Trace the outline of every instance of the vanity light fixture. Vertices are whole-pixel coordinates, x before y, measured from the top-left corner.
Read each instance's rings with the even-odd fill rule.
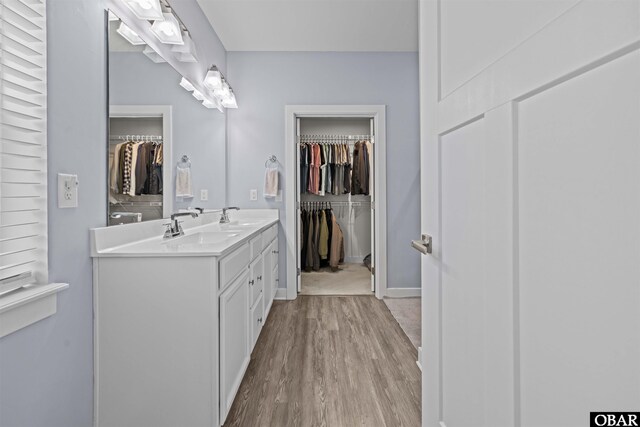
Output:
[[[162,63],[166,62],[164,58],[160,55],[152,48],[150,46],[146,46],[144,50],[143,49],[143,54],[149,58],[149,59],[155,63]]]
[[[153,23],[151,27],[151,31],[162,43],[166,44],[183,45],[184,43],[180,26],[180,24],[175,16],[170,12],[166,13],[163,13],[165,19],[161,21],[158,20]]]
[[[229,98],[230,96],[230,88],[227,82],[223,79],[221,87],[218,89],[214,90],[214,94],[219,100],[223,100]]]
[[[213,91],[217,90],[222,88],[222,76],[220,72],[214,64],[207,72],[203,84],[209,89]]]
[[[230,91],[230,96],[226,98],[221,101],[222,106],[228,109],[237,109],[238,107],[235,95],[231,89]]]
[[[123,0],[126,5],[133,13],[138,19],[147,20],[164,20],[164,18],[159,0]]]
[[[205,100],[205,96],[199,91],[196,89],[194,89],[192,95],[199,101],[203,101]]]
[[[198,62],[197,55],[196,47],[188,31],[182,31],[182,38],[184,43],[181,45],[176,45],[171,48],[172,52],[174,52],[177,59],[181,62],[186,62],[193,63]]]
[[[181,87],[190,92],[195,90],[195,87],[184,77],[182,77],[180,84]]]
[[[134,45],[142,45],[146,43],[141,39],[137,33],[130,28],[123,22],[122,21],[117,31],[117,32],[131,44]]]

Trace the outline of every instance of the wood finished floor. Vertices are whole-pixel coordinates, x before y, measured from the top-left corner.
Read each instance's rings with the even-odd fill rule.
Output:
[[[420,426],[421,414],[421,375],[416,363],[417,351],[391,314],[385,303],[371,296],[300,296],[294,301],[275,301],[270,314],[252,355],[251,361],[224,426],[327,426],[332,427],[369,426]]]

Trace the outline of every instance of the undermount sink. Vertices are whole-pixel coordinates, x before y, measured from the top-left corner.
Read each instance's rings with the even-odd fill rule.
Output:
[[[233,230],[227,230],[221,231],[202,232],[177,238],[164,242],[165,244],[170,245],[206,244],[215,244],[240,235],[239,231]]]

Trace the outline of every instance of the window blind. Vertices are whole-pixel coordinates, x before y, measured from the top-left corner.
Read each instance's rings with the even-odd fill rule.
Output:
[[[36,283],[47,283],[47,218],[46,75],[46,21],[45,0],[0,0],[0,284],[7,283],[9,278],[28,272],[32,273]]]

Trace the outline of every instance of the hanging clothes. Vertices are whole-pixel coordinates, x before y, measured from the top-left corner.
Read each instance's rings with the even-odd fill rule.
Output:
[[[332,232],[330,253],[329,264],[332,270],[333,271],[337,271],[340,263],[344,262],[344,237],[341,229],[334,215],[332,215]]]
[[[353,195],[358,194],[369,195],[370,186],[369,181],[370,163],[369,158],[370,156],[368,147],[365,141],[359,141],[354,144],[353,161],[353,167],[351,183],[351,194]]]
[[[110,189],[113,193],[133,196],[138,195],[157,195],[162,194],[162,184],[163,150],[161,143],[151,142],[138,142],[129,141],[115,145],[113,155],[110,159],[111,163],[109,169],[110,173],[109,182]]]
[[[320,270],[323,267],[332,267],[333,271],[337,270],[338,265],[344,261],[344,237],[335,216],[330,208],[324,209],[305,209],[301,209],[301,221],[302,227],[299,238],[301,243],[301,269],[307,272]]]

